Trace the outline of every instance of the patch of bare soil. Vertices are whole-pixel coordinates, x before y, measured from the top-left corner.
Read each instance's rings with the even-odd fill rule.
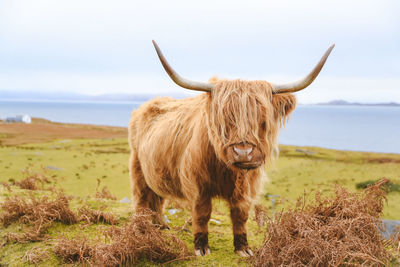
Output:
[[[84,139],[121,138],[127,137],[127,128],[121,127],[102,126],[81,124],[69,124],[55,123],[47,120],[34,118],[31,124],[19,123],[8,123],[0,122],[0,145],[16,145],[38,143],[46,142],[58,139]]]

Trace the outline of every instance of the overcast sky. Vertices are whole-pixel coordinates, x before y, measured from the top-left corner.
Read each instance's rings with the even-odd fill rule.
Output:
[[[94,95],[109,93],[154,93],[165,95],[184,90],[173,83],[163,71],[150,40],[155,39],[172,65],[182,75],[192,80],[205,81],[214,75],[224,78],[261,79],[276,83],[297,80],[309,72],[330,45],[337,43],[331,55],[316,81],[307,90],[297,93],[301,103],[312,103],[340,99],[351,101],[373,102],[400,101],[400,0],[358,1],[346,0],[324,1],[319,0],[299,1],[233,1],[204,0],[200,1],[123,1],[25,0],[0,0],[0,100],[2,91],[74,92]]]

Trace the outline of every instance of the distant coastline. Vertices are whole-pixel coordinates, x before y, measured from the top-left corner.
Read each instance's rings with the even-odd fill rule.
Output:
[[[167,96],[178,99],[189,97],[195,95],[184,92],[179,93],[177,92],[144,93],[131,93],[133,94],[125,93],[93,95],[89,95],[64,92],[59,93],[41,92],[22,92],[2,91],[0,94],[0,101],[10,101],[33,102],[73,102],[114,103],[143,103],[151,99],[162,96]],[[331,100],[333,101],[313,104],[310,105],[335,106],[372,106],[395,107],[400,107],[400,103],[393,102],[371,103],[349,102],[345,100]]]
[[[344,100],[335,100],[324,103],[319,103],[315,105],[325,105],[344,106],[379,106],[396,107],[400,107],[400,104],[395,102],[379,103],[366,103],[352,102],[348,102]]]
[[[4,91],[0,93],[0,101],[22,101],[26,102],[30,101],[67,102],[71,101],[88,102],[145,102],[156,97],[161,96],[169,96],[175,98],[183,98],[192,96],[184,92],[180,93],[172,92],[148,93],[130,94],[120,93],[112,94],[90,95],[81,94],[64,92],[53,93],[49,92],[20,92]]]

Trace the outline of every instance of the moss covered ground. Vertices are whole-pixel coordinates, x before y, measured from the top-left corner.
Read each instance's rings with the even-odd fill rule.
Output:
[[[119,202],[126,197],[131,199],[131,194],[128,171],[129,150],[126,138],[108,138],[106,139],[57,139],[41,143],[0,146],[0,182],[13,183],[24,178],[23,170],[27,168],[54,178],[58,181],[56,186],[63,189],[67,195],[76,196],[71,201],[71,208],[76,210],[83,202],[95,208],[107,205],[106,210],[114,212],[121,218],[121,223],[128,218],[131,212],[131,204]],[[384,177],[400,184],[400,155],[330,150],[321,148],[309,147],[280,146],[280,156],[275,165],[268,167],[269,182],[265,184],[263,193],[260,198],[260,202],[269,208],[267,212],[269,216],[278,210],[285,209],[306,192],[312,201],[312,191],[319,190],[327,194],[333,191],[333,184],[338,183],[352,191],[356,191],[356,184],[370,180],[376,180]],[[246,266],[250,264],[233,253],[233,240],[228,210],[224,201],[216,199],[213,203],[212,218],[218,222],[210,222],[210,241],[211,255],[199,258],[194,257],[185,261],[177,261],[167,264],[173,266]],[[27,261],[27,252],[33,248],[42,248],[50,253],[37,265],[46,266],[65,264],[50,251],[58,235],[65,235],[72,238],[82,234],[92,238],[99,238],[101,228],[110,227],[103,224],[86,224],[82,222],[68,226],[56,222],[47,230],[51,238],[43,242],[29,242],[24,244],[8,243],[0,248],[0,266],[28,266],[32,264]],[[167,205],[165,213],[170,221],[170,231],[178,235],[188,247],[193,254],[192,233],[181,230],[186,220],[190,217],[189,213],[172,202]],[[388,196],[388,203],[384,210],[383,219],[400,219],[400,192],[390,192]],[[259,247],[264,239],[265,230],[258,227],[252,210],[248,225],[248,233],[249,244],[253,247]],[[0,184],[0,203],[13,194],[26,195],[28,190],[19,189],[16,185],[11,187],[12,193],[5,186]],[[117,201],[94,198],[99,180],[101,189],[104,185],[117,197]],[[10,232],[22,232],[25,227],[15,223],[6,228],[0,225],[0,241]],[[179,208],[178,212],[172,215],[168,211],[173,208]],[[152,265],[144,259],[140,264],[145,266]],[[47,192],[38,190],[34,194],[47,194]]]

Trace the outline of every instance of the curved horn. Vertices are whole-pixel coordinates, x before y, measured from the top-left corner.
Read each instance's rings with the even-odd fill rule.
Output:
[[[214,84],[201,82],[191,81],[186,79],[182,77],[176,72],[174,70],[169,64],[163,55],[160,49],[157,44],[153,39],[152,41],[154,46],[156,50],[158,56],[165,70],[173,81],[178,85],[184,88],[192,90],[208,92],[211,92],[214,87]]]
[[[273,86],[274,90],[274,94],[287,93],[291,93],[299,91],[305,88],[311,84],[318,75],[325,63],[327,59],[335,45],[336,44],[332,44],[325,53],[322,57],[318,63],[310,73],[304,78],[295,82],[286,84],[270,84]]]

